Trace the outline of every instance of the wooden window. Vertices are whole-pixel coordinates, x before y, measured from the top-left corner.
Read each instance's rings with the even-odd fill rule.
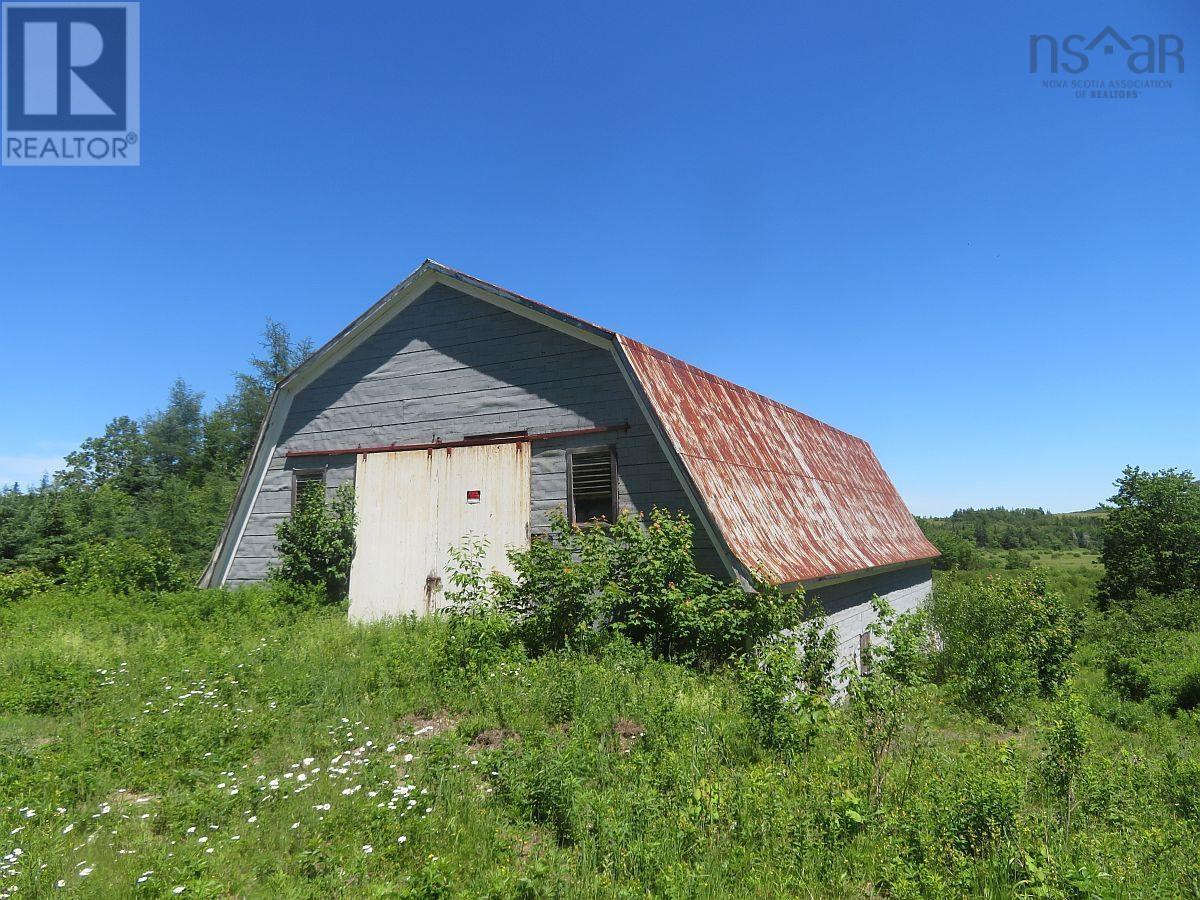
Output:
[[[597,520],[615,522],[617,515],[617,503],[616,456],[613,447],[570,450],[567,455],[568,506],[571,524],[582,524]]]
[[[295,508],[300,497],[306,492],[312,490],[319,490],[324,494],[326,475],[326,469],[297,469],[292,471],[292,488],[291,507]]]

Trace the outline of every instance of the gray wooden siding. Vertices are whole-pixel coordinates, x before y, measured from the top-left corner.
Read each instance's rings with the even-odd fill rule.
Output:
[[[932,572],[930,564],[925,563],[811,590],[810,595],[819,599],[826,614],[829,627],[839,629],[839,655],[844,664],[853,661],[858,651],[858,638],[876,618],[870,602],[875,595],[884,598],[899,613],[912,611],[927,598],[932,588]]]
[[[617,452],[620,509],[647,513],[654,505],[686,511],[697,523],[696,543],[699,564],[708,571],[724,573],[718,558],[608,349],[598,348],[438,284],[294,397],[277,447],[226,579],[230,587],[262,580],[275,559],[275,527],[290,513],[292,468],[328,467],[327,490],[354,478],[355,456],[343,455],[287,460],[290,450],[334,450],[363,446],[457,440],[475,434],[526,429],[532,432],[560,431],[629,422],[628,431],[532,443],[531,465],[532,529],[544,533],[552,510],[566,507],[566,449],[611,445]]]

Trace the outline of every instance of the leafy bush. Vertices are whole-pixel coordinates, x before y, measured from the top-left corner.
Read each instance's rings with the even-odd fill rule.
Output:
[[[1073,650],[1079,627],[1079,616],[1069,611],[1061,594],[1048,590],[1041,574],[1018,578],[987,577],[978,581],[941,583],[934,591],[930,606],[931,621],[944,645],[936,660],[939,678],[951,684],[967,706],[996,721],[1008,719],[1028,698],[1053,695],[1068,678]]]
[[[1174,686],[1172,702],[1172,710],[1194,710],[1200,707],[1200,666],[1193,662],[1191,668],[1184,672]]]
[[[901,684],[916,685],[928,681],[932,673],[932,663],[937,642],[937,636],[932,629],[927,609],[921,608],[914,611],[886,618],[883,628],[883,647],[869,650],[871,665],[879,667],[882,672]]]
[[[1157,472],[1144,472],[1136,467],[1127,467],[1116,483],[1117,492],[1110,500],[1113,506],[1106,521],[1103,554],[1105,574],[1100,584],[1100,597],[1107,601],[1132,598],[1139,589],[1165,596],[1181,591],[1200,589],[1200,484],[1188,470],[1167,469]]]
[[[784,594],[772,586],[760,583],[752,593],[696,570],[693,552],[693,525],[689,517],[655,508],[644,528],[640,517],[622,515],[609,532],[608,580],[604,588],[603,611],[613,628],[660,657],[692,665],[715,665],[745,653],[759,638],[798,624],[803,617],[803,593]]]
[[[1107,684],[1119,696],[1123,699],[1139,702],[1144,701],[1151,693],[1151,676],[1144,663],[1138,658],[1113,654],[1105,660],[1105,675]]]
[[[53,580],[39,571],[31,569],[20,569],[7,573],[0,573],[0,604],[11,602],[25,598],[48,589],[54,584]]]
[[[560,513],[553,516],[549,535],[533,541],[529,549],[512,551],[508,556],[517,574],[514,579],[482,573],[483,545],[471,538],[452,554],[450,600],[457,611],[484,610],[508,618],[524,645],[534,654],[559,649],[589,649],[605,637],[620,636],[648,649],[655,656],[698,667],[712,667],[742,656],[760,638],[797,625],[803,618],[803,593],[786,594],[766,584],[751,592],[697,571],[692,553],[693,525],[685,515],[654,509],[648,518],[624,514],[611,526],[571,526]]]
[[[300,491],[292,516],[277,526],[279,564],[271,570],[271,579],[285,588],[284,597],[296,601],[340,602],[347,597],[351,562],[353,557],[356,517],[352,485],[345,484],[338,488],[332,503],[328,503],[322,490]]]
[[[497,587],[505,581],[495,573],[485,573],[483,564],[487,543],[486,539],[469,535],[461,547],[451,549],[446,570],[448,587],[445,593],[449,625],[440,659],[446,673],[479,672],[499,660],[518,640],[512,619],[499,605]]]
[[[791,631],[796,643],[796,657],[799,667],[797,684],[809,694],[820,697],[828,697],[833,693],[839,638],[837,629],[828,627],[826,613],[818,600],[802,596],[804,622]],[[766,638],[773,638],[778,632],[771,632]]]
[[[1031,556],[1016,549],[1009,549],[1005,556],[1005,568],[1009,570],[1020,570],[1032,568],[1032,560]]]
[[[1191,630],[1200,626],[1200,590],[1186,590],[1167,595],[1155,594],[1145,590],[1137,590],[1131,595],[1106,602],[1111,624],[1119,639],[1152,634],[1159,631],[1174,630]]]
[[[600,593],[608,577],[610,551],[607,532],[603,527],[573,527],[559,514],[553,518],[550,536],[533,540],[529,549],[510,552],[509,558],[517,574],[516,580],[496,580],[498,592],[497,606],[511,616],[524,644],[533,653],[562,648],[582,648],[595,641],[595,629],[601,618]]]
[[[760,743],[767,747],[787,752],[807,749],[818,727],[827,714],[837,651],[837,631],[827,627],[824,612],[818,604],[813,604],[809,617],[800,628],[790,633],[772,633],[760,639],[738,668],[738,682],[749,719]]]
[[[187,580],[179,570],[177,557],[166,546],[156,543],[147,545],[131,539],[117,539],[112,541],[84,545],[67,565],[65,575],[67,584],[79,590],[127,594],[170,591],[185,588]]]
[[[898,631],[895,611],[886,600],[876,596],[870,601],[875,618],[866,630],[871,640],[865,649],[859,666],[846,669],[846,723],[858,746],[866,755],[867,780],[866,794],[871,811],[876,809],[881,799],[885,778],[895,757],[902,730],[911,710],[914,692],[911,684],[918,680],[916,673],[908,668],[914,660],[918,645],[913,640],[912,621],[905,620]]]
[[[443,595],[453,614],[466,617],[483,617],[502,612],[498,602],[497,587],[504,585],[504,579],[496,573],[487,573],[484,569],[484,560],[489,542],[486,538],[470,534],[463,539],[462,545],[449,549],[446,571],[448,585]]]
[[[1085,712],[1079,697],[1069,696],[1060,704],[1055,716],[1046,726],[1044,733],[1045,749],[1042,762],[1043,776],[1051,789],[1062,800],[1064,831],[1066,835],[1070,834],[1072,818],[1077,805],[1076,788],[1088,747],[1088,741],[1085,729]]]

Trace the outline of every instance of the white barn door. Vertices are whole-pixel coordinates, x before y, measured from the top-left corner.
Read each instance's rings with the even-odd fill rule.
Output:
[[[492,445],[364,454],[358,456],[355,485],[357,517],[356,548],[350,576],[350,617],[357,622],[413,613],[423,615],[442,607],[449,550],[460,545],[468,534],[488,540],[484,569],[513,573],[505,554],[510,547],[528,547],[530,510],[529,443],[508,443]]]

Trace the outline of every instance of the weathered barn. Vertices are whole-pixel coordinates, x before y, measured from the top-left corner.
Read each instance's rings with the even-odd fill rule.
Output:
[[[628,338],[428,260],[284,380],[276,391],[218,546],[203,577],[205,585],[240,585],[264,580],[275,558],[275,530],[302,490],[355,482],[359,522],[351,585],[350,616],[362,620],[438,607],[446,552],[470,532],[490,539],[489,564],[505,568],[504,549],[547,529],[549,513],[559,507],[575,522],[662,507],[685,511],[697,524],[696,554],[702,569],[744,580],[752,573],[818,594],[840,632],[844,653],[851,654],[870,619],[869,599],[878,593],[900,610],[912,607],[929,592],[931,559],[936,555],[865,441]]]

